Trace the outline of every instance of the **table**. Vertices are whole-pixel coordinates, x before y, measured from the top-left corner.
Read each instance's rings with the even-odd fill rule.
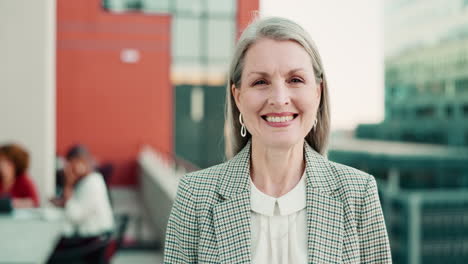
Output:
[[[0,264],[40,264],[45,263],[52,252],[61,236],[63,228],[64,222],[63,212],[59,209],[51,208],[39,208],[35,209],[17,209],[10,215],[0,214]]]

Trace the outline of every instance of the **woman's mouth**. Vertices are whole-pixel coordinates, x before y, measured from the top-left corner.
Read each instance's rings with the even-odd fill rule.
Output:
[[[290,113],[292,114],[272,114],[262,115],[261,117],[266,121],[268,125],[275,127],[281,127],[288,126],[298,115],[299,114],[294,114]]]

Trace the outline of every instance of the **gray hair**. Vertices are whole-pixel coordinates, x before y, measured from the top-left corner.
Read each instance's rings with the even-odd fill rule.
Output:
[[[300,26],[294,22],[288,19],[277,17],[269,17],[255,20],[244,30],[237,43],[229,71],[229,81],[227,85],[226,92],[225,124],[224,128],[225,140],[225,152],[227,159],[231,158],[239,152],[246,144],[251,137],[249,132],[246,137],[241,137],[240,132],[241,126],[238,118],[240,113],[235,102],[231,89],[233,84],[239,90],[241,82],[246,51],[259,39],[266,38],[277,40],[289,40],[294,41],[301,45],[310,56],[315,76],[316,82],[322,86],[321,99],[317,114],[317,124],[307,135],[305,139],[315,150],[325,156],[330,130],[330,111],[328,89],[325,72],[323,68],[322,61],[315,44],[312,40],[307,32]]]

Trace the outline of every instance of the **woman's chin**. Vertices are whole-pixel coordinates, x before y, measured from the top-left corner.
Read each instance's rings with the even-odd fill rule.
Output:
[[[302,138],[287,136],[281,136],[277,135],[275,136],[271,135],[273,136],[267,136],[260,138],[260,143],[269,148],[289,148],[294,146],[298,144],[298,143],[302,143],[303,144],[304,139]]]

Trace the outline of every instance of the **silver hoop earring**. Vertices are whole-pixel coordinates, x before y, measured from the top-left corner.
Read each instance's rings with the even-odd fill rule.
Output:
[[[241,129],[240,133],[242,137],[245,137],[247,133],[246,130],[245,124],[244,124],[242,119],[242,115],[240,112],[239,117],[239,121],[241,125]]]
[[[315,132],[317,124],[317,119],[316,118],[313,125],[313,129]]]

